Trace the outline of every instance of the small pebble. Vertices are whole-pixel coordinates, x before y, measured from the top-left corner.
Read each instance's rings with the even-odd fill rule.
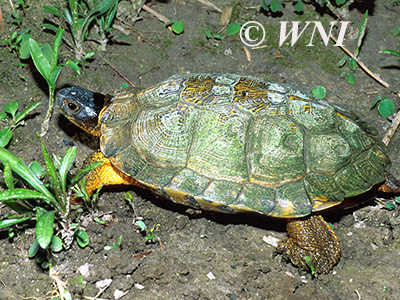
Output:
[[[114,297],[115,299],[119,299],[126,295],[128,292],[124,292],[120,290],[116,289],[114,292]]]
[[[89,269],[90,265],[89,263],[85,263],[85,264],[80,266],[79,269],[80,274],[84,277],[89,277],[90,274]]]
[[[134,284],[135,288],[136,288],[140,290],[143,290],[145,287],[142,285],[138,283],[136,283]]]
[[[215,279],[215,277],[212,272],[209,272],[206,276],[211,280]]]
[[[277,247],[279,242],[281,241],[277,238],[272,236],[263,236],[263,241],[270,245],[274,247]]]
[[[103,289],[107,287],[112,283],[112,279],[105,279],[103,280],[95,282],[97,283],[95,284],[98,289]]]

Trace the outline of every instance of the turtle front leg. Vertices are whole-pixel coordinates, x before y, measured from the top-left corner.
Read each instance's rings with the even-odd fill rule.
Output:
[[[324,220],[322,216],[318,215],[314,215],[306,219],[292,219],[288,221],[287,226],[288,238],[278,244],[278,252],[284,255],[285,259],[289,260],[295,265],[300,267],[305,270],[311,270],[304,257],[309,257],[310,260],[313,267],[317,273],[328,273],[338,262],[340,258],[340,245],[335,234],[328,224]]]
[[[90,164],[94,162],[101,161],[102,163],[101,165],[91,171],[85,176],[86,180],[86,188],[90,196],[98,189],[103,185],[105,186],[114,185],[139,185],[137,181],[123,173],[113,166],[109,159],[103,155],[100,150],[92,153],[92,155],[85,160],[81,168],[84,168]],[[71,202],[75,203],[79,202],[76,198],[72,198]]]

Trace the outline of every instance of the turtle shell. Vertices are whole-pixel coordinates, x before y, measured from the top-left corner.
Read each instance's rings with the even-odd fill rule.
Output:
[[[101,115],[101,151],[109,158],[115,167],[157,193],[176,202],[205,209],[232,213],[242,211],[253,211],[277,217],[299,217],[339,204],[344,198],[359,194],[384,181],[390,166],[390,161],[383,146],[377,140],[377,130],[360,121],[354,114],[286,85],[267,82],[256,78],[227,74],[192,74],[188,75],[176,75],[157,85],[137,93],[127,90],[116,93],[111,104]]]

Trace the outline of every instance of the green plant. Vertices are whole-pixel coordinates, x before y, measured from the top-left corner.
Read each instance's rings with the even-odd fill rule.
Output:
[[[118,0],[104,0],[100,3],[96,0],[90,0],[86,1],[78,0],[69,0],[69,7],[62,12],[57,5],[53,6],[45,6],[43,10],[59,18],[67,23],[73,40],[66,40],[67,43],[74,51],[76,59],[82,62],[94,55],[94,52],[85,53],[83,46],[84,42],[88,37],[91,25],[95,19],[97,21],[99,28],[100,39],[101,48],[104,50],[108,40],[107,37],[111,32],[111,25],[115,16],[117,8]],[[57,30],[56,26],[49,24],[43,24],[47,28],[55,31]]]
[[[390,211],[391,210],[395,210],[399,205],[400,207],[400,197],[398,196],[394,198],[396,199],[394,200],[390,200],[386,202],[385,201],[385,205],[384,208]]]
[[[159,237],[155,234],[155,230],[158,228],[159,224],[154,224],[153,226],[150,230],[150,232],[147,232],[147,227],[143,221],[141,220],[137,220],[135,223],[139,228],[141,232],[145,233],[146,234],[145,239],[149,240],[154,239],[158,239],[156,240],[160,241]]]
[[[179,34],[183,33],[184,29],[184,25],[183,21],[179,20],[178,20],[175,18],[166,23],[166,27],[171,26],[171,28],[174,33],[179,35]]]
[[[10,50],[10,52],[17,51],[19,51],[21,59],[25,59],[29,57],[29,50],[27,42],[29,38],[33,37],[29,34],[30,28],[26,28],[18,32],[15,31],[8,40],[0,40],[0,43],[2,43],[6,45]]]
[[[306,256],[303,258],[307,265],[310,269],[311,275],[314,275],[315,273],[315,269],[313,263],[313,259],[311,257],[307,256]]]
[[[386,97],[382,97],[382,95],[378,94],[375,98],[374,102],[371,107],[372,110],[376,105],[378,107],[378,111],[381,116],[385,118],[388,118],[389,116],[393,116],[395,112],[395,107],[393,101],[385,96]]]
[[[326,91],[325,87],[321,86],[317,86],[319,87],[315,87],[311,89],[312,94],[316,97],[320,99],[322,99],[326,97]]]
[[[283,8],[283,0],[260,0],[260,7],[264,9],[266,11],[270,11],[270,9],[273,13],[277,12],[281,12]]]
[[[28,107],[21,112],[18,111],[19,105],[18,101],[14,101],[6,104],[4,108],[4,112],[0,112],[0,120],[6,123],[6,126],[0,130],[0,147],[4,147],[7,146],[11,139],[14,131],[17,127],[25,124],[25,119],[29,113],[31,113],[35,108],[41,104],[41,102],[36,103]]]
[[[64,30],[60,26],[57,30],[52,47],[46,43],[41,48],[33,38],[29,38],[27,42],[29,46],[30,55],[35,66],[39,72],[47,82],[49,90],[49,105],[45,119],[42,125],[41,136],[43,136],[47,133],[54,103],[54,95],[56,87],[56,81],[64,65],[68,66],[74,69],[80,75],[80,69],[77,63],[70,60],[64,63],[58,64],[59,50]]]
[[[91,170],[97,167],[100,163],[94,163],[81,170],[74,177],[69,171],[75,159],[76,153],[76,146],[68,149],[62,159],[51,159],[41,139],[43,155],[47,171],[42,168],[40,164],[32,163],[29,167],[19,158],[5,148],[0,148],[0,159],[4,166],[4,179],[7,189],[0,192],[0,201],[16,213],[4,216],[0,221],[0,229],[30,220],[36,221],[35,231],[36,239],[29,250],[29,257],[34,257],[41,248],[47,251],[47,258],[39,257],[38,262],[44,267],[51,267],[51,253],[60,251],[63,247],[68,249],[75,238],[80,246],[85,247],[89,241],[86,232],[76,223],[72,223],[70,216],[70,200],[72,193],[72,187],[78,182]],[[14,180],[20,184],[31,188],[15,188]],[[61,239],[53,231],[57,225]]]
[[[116,250],[120,249],[120,248],[122,241],[122,235],[120,235],[116,245],[114,242],[113,245],[106,245],[104,248],[104,250],[108,251],[109,250],[114,249],[118,249]]]
[[[12,9],[13,9],[11,13],[12,17],[12,22],[16,24],[19,28],[21,26],[22,22],[22,18],[19,14],[14,8],[12,4]],[[22,10],[25,16],[25,9],[28,5],[28,0],[16,0],[18,8]],[[10,2],[11,4],[11,1]]]
[[[363,38],[365,34],[367,23],[368,12],[367,10],[362,21],[360,24],[359,31],[357,39],[357,45],[356,49],[354,53],[354,57],[350,57],[350,58],[346,56],[342,57],[338,63],[338,67],[340,68],[344,66],[345,66],[347,62],[349,67],[351,71],[352,72],[345,72],[347,71],[342,72],[340,76],[342,77],[346,77],[347,82],[351,84],[355,84],[355,77],[353,72],[354,72],[357,67],[357,63],[356,58],[358,56],[363,40]]]

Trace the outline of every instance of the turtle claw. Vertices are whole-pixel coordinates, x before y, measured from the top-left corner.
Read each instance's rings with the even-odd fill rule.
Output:
[[[288,237],[287,239],[279,243],[277,249],[278,253],[283,254],[284,258],[291,261],[295,265],[305,270],[321,274],[328,273],[338,262],[340,258],[340,245],[335,234],[328,224],[324,220],[322,216],[318,215],[314,215],[304,220],[302,219],[295,219],[288,221],[287,225]]]

